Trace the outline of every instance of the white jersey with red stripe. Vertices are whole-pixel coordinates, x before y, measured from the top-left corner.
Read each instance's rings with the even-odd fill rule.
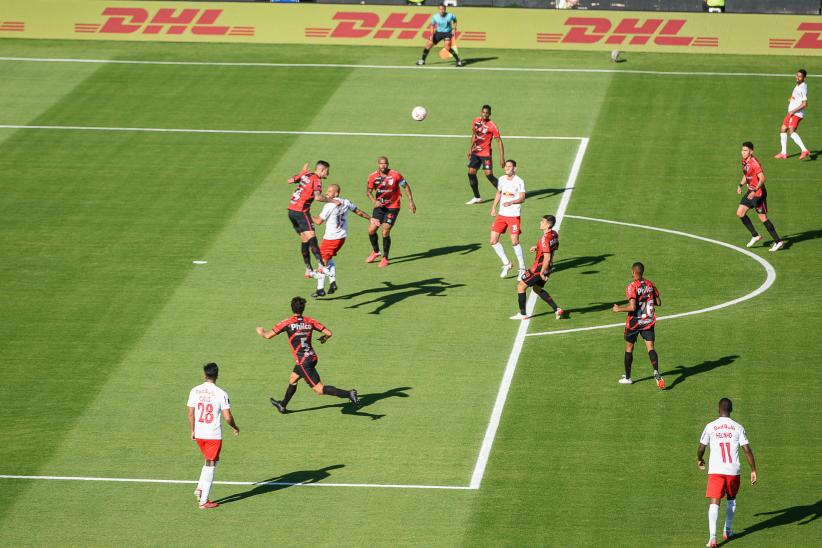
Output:
[[[739,446],[749,444],[745,430],[740,424],[727,417],[721,417],[706,425],[699,443],[710,447],[710,456],[708,470],[708,474],[740,475]]]
[[[801,84],[797,84],[792,92],[789,102],[788,111],[790,111],[800,106],[803,102],[807,102],[808,87],[806,83],[802,82]],[[800,118],[804,118],[804,108],[795,113],[794,115]]]
[[[230,402],[228,394],[211,382],[206,382],[191,389],[188,401],[188,407],[194,408],[195,418],[195,439],[222,439],[221,420],[222,411],[230,408]]]
[[[357,206],[345,198],[337,197],[340,204],[328,203],[324,206],[320,214],[320,218],[326,223],[326,227],[324,235],[324,239],[329,240],[337,240],[346,238],[348,230],[348,213],[357,209]]]

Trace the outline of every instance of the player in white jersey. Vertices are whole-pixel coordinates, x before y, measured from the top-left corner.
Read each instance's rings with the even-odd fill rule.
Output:
[[[780,130],[781,152],[773,157],[777,159],[787,159],[787,140],[789,135],[794,142],[800,147],[801,151],[799,158],[801,160],[809,156],[811,154],[796,131],[799,124],[804,118],[804,111],[807,105],[808,97],[808,92],[806,80],[807,74],[806,70],[800,69],[795,75],[796,85],[792,92],[789,102],[787,114],[784,119]]]
[[[191,432],[191,438],[196,441],[205,459],[197,487],[194,492],[201,509],[216,508],[220,504],[210,501],[208,497],[213,483],[215,468],[219,460],[222,442],[221,415],[232,429],[235,436],[240,432],[231,413],[228,394],[215,385],[218,375],[218,367],[216,363],[208,363],[203,367],[205,382],[193,388],[190,392],[188,400],[188,420]]]
[[[710,500],[708,513],[709,537],[708,547],[716,547],[716,529],[720,503],[723,496],[727,497],[727,510],[722,539],[726,540],[733,536],[732,525],[736,508],[736,497],[740,483],[740,464],[738,452],[740,445],[751,468],[750,479],[752,486],[757,480],[756,464],[744,427],[730,418],[733,403],[727,398],[722,398],[719,402],[719,418],[708,424],[703,431],[697,453],[697,465],[700,470],[705,470],[704,454],[706,449],[710,445],[710,457],[708,469],[708,483],[705,496]]]
[[[329,199],[336,199],[338,203],[330,202],[326,204],[318,217],[311,217],[316,226],[326,223],[325,233],[320,248],[320,253],[327,266],[326,270],[330,283],[328,294],[332,294],[337,291],[336,276],[336,266],[333,258],[339,251],[345,242],[348,231],[348,213],[351,212],[379,226],[379,221],[375,220],[369,215],[358,208],[355,204],[344,198],[340,198],[340,185],[332,184],[327,188],[326,195]],[[327,295],[324,289],[326,277],[326,271],[322,272],[315,272],[314,276],[317,280],[317,289],[311,296],[316,298]]]
[[[500,277],[505,278],[511,269],[513,264],[508,260],[502,245],[499,241],[500,236],[510,227],[510,237],[513,248],[518,261],[518,278],[525,272],[525,266],[523,252],[518,240],[521,232],[521,205],[525,199],[525,183],[516,173],[517,164],[515,160],[507,159],[504,165],[505,175],[498,179],[497,190],[490,213],[495,219],[491,227],[490,244],[500,259],[503,265]],[[497,213],[498,203],[500,208]]]

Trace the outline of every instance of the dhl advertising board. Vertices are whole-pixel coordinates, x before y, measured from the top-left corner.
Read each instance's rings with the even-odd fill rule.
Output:
[[[435,8],[354,5],[279,4],[231,3],[59,0],[3,0],[0,4],[0,37],[149,41],[420,46],[428,33],[427,26]],[[458,41],[461,47],[563,50],[608,50],[750,54],[822,55],[822,18],[811,16],[637,12],[612,12],[482,8],[451,8],[458,18]]]

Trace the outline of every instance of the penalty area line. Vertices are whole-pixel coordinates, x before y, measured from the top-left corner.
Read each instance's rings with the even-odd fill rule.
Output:
[[[521,320],[504,372],[498,391],[494,406],[486,430],[470,482],[469,487],[473,489],[479,489],[487,466],[491,451],[516,368],[523,346],[531,319]],[[573,164],[564,188],[562,198],[555,214],[556,222],[553,229],[559,231],[563,219],[575,185],[588,144],[589,138],[582,138],[580,142]],[[533,313],[537,298],[535,293],[531,291],[526,308],[526,313],[529,315]]]

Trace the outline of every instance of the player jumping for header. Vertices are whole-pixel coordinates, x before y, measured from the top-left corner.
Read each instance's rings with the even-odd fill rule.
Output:
[[[619,384],[632,384],[631,373],[634,346],[639,335],[644,339],[649,358],[654,372],[654,377],[659,388],[664,390],[665,382],[660,375],[658,367],[659,358],[654,348],[655,335],[654,328],[656,317],[655,308],[662,305],[659,292],[656,287],[650,280],[644,279],[644,265],[640,262],[635,262],[631,268],[633,281],[626,287],[627,305],[621,306],[617,304],[613,304],[613,313],[628,312],[624,334],[625,345],[624,365],[625,373],[619,380]]]
[[[550,306],[558,320],[564,316],[564,310],[558,307],[550,295],[544,288],[552,269],[554,254],[559,246],[559,239],[558,234],[553,228],[556,222],[554,215],[546,215],[541,218],[539,227],[544,232],[536,245],[531,247],[530,251],[536,255],[533,265],[521,275],[517,286],[519,313],[510,318],[514,320],[529,320],[526,309],[526,291],[529,287]]]
[[[336,200],[329,199],[322,194],[322,180],[328,177],[330,170],[329,162],[323,161],[318,161],[314,172],[308,171],[308,164],[305,164],[299,173],[288,179],[289,184],[297,184],[298,188],[292,193],[288,210],[288,215],[294,229],[300,237],[301,243],[301,252],[306,268],[305,278],[310,278],[314,274],[309,254],[313,253],[318,262],[318,271],[322,272],[326,266],[321,255],[310,213],[311,204],[315,201],[322,202],[333,202],[339,204]]]
[[[296,362],[295,366],[291,374],[284,398],[280,401],[270,398],[271,404],[282,414],[286,413],[288,404],[295,393],[297,388],[297,383],[301,378],[310,385],[317,395],[330,395],[349,400],[355,404],[359,403],[356,389],[344,390],[328,385],[323,385],[316,369],[318,358],[312,346],[312,331],[319,331],[323,334],[318,339],[322,345],[332,336],[332,332],[318,321],[302,315],[307,301],[300,297],[294,297],[291,302],[291,307],[293,315],[281,321],[268,332],[262,327],[256,327],[257,334],[266,339],[270,339],[282,332],[286,332],[291,350]]]

